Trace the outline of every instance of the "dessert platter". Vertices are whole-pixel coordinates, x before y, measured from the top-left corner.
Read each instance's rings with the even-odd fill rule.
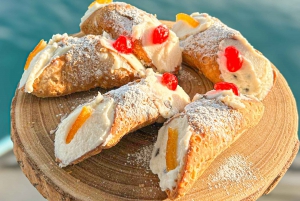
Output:
[[[11,135],[14,146],[14,152],[21,168],[34,187],[48,200],[254,200],[272,191],[290,166],[299,150],[298,129],[298,115],[294,97],[285,79],[274,65],[245,39],[241,33],[227,26],[218,19],[206,13],[177,14],[176,22],[160,21],[155,16],[126,3],[106,0],[97,0],[91,4],[81,19],[80,32],[76,34],[56,34],[47,42],[42,39],[29,55],[25,65],[23,74],[11,105]]]

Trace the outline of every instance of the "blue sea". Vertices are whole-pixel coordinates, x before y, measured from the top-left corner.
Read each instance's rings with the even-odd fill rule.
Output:
[[[156,14],[159,19],[168,20],[175,20],[175,15],[180,12],[188,13],[197,12],[205,12],[220,19],[229,26],[240,31],[256,49],[260,51],[271,60],[284,76],[290,85],[299,107],[300,101],[300,67],[299,63],[300,53],[300,7],[299,0],[280,1],[268,0],[254,0],[250,1],[232,0],[190,0],[182,1],[166,0],[162,1],[146,0],[140,1],[126,0],[124,1],[151,13]],[[0,140],[9,139],[10,129],[10,105],[18,83],[21,77],[26,59],[29,53],[41,39],[49,40],[53,34],[60,33],[75,33],[79,31],[79,23],[88,6],[93,1],[89,0],[52,0],[48,1],[34,0],[9,0],[11,1],[0,0],[0,101]],[[4,145],[0,143],[0,148]]]

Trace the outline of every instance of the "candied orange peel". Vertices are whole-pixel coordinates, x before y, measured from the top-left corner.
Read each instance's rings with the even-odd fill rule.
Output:
[[[177,159],[177,147],[178,135],[178,131],[179,130],[168,127],[168,137],[166,151],[166,161],[167,171],[170,171],[174,169],[178,166]]]
[[[24,70],[27,70],[30,64],[30,63],[35,56],[42,50],[46,47],[47,44],[43,39],[41,40],[40,41],[34,49],[29,55],[26,61],[26,63],[24,67]]]
[[[89,5],[88,9],[89,8],[91,8],[95,3],[104,4],[112,3],[114,1],[112,0],[97,0],[93,2]]]
[[[87,7],[90,8],[95,5],[96,1],[93,2]]]
[[[80,113],[75,121],[72,126],[68,134],[66,139],[66,143],[69,144],[73,139],[77,132],[82,126],[91,115],[92,113],[92,108],[88,106],[83,106],[83,107]]]
[[[184,13],[178,13],[176,16],[176,22],[180,20],[181,20],[187,23],[194,28],[198,26],[200,23],[192,17],[191,16]]]
[[[107,4],[113,2],[113,0],[96,0],[97,3],[102,4]]]

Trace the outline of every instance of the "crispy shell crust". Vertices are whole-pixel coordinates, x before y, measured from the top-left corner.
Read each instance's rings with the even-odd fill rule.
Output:
[[[144,15],[154,19],[154,16],[143,11],[131,5],[127,4],[120,4],[112,3],[100,8],[96,11],[87,19],[81,24],[81,30],[84,34],[88,34],[101,35],[104,31],[108,33],[115,39],[122,35],[129,37],[133,36],[132,35],[132,27],[143,22]],[[145,65],[155,68],[156,67],[152,64],[152,60],[148,57],[146,52],[143,49],[142,42],[139,40],[135,40],[133,44],[133,53],[138,59],[142,60]]]
[[[39,97],[55,97],[70,94],[75,92],[86,91],[96,87],[99,87],[107,89],[121,86],[138,78],[135,76],[137,72],[125,59],[120,56],[118,58],[121,62],[123,66],[117,69],[113,69],[114,63],[116,58],[112,54],[109,49],[104,48],[98,40],[98,42],[94,49],[90,49],[84,50],[91,55],[94,54],[95,56],[85,57],[84,52],[81,54],[76,54],[73,52],[68,52],[56,58],[54,58],[33,83],[33,94]],[[104,60],[101,55],[101,54],[108,55]]]
[[[229,38],[233,39],[235,35],[239,35],[241,34],[237,31],[228,27],[224,24],[217,18],[212,18],[213,24],[206,31],[200,32],[192,36],[192,37],[183,48],[184,48],[182,56],[183,56],[183,61],[190,66],[195,68],[211,81],[214,83],[221,82],[222,80],[220,77],[221,72],[220,72],[218,63],[217,62],[217,54],[219,50],[219,45],[222,40]],[[207,39],[206,38],[210,39],[207,45],[202,43]],[[202,38],[200,39],[204,41],[198,41],[197,38]]]
[[[210,165],[215,159],[218,155],[226,149],[247,130],[251,127],[257,125],[261,118],[264,112],[264,107],[262,103],[254,100],[248,101],[243,101],[246,107],[238,110],[238,112],[242,115],[242,119],[235,118],[235,121],[240,125],[234,133],[230,128],[226,134],[231,136],[231,141],[227,141],[224,137],[221,136],[210,138],[207,136],[212,136],[207,132],[199,133],[193,132],[189,143],[189,147],[184,159],[184,165],[180,171],[179,175],[177,182],[177,186],[172,190],[167,190],[166,192],[169,198],[173,200],[183,196],[190,190],[195,182],[203,173]]]

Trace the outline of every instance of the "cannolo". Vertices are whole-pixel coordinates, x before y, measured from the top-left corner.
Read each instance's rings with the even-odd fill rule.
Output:
[[[184,106],[190,102],[189,97],[180,86],[177,86],[177,80],[175,76],[169,73],[161,74],[154,73],[152,69],[147,69],[147,77],[127,84],[115,90],[110,91],[102,95],[100,94],[91,101],[85,104],[79,106],[62,121],[58,126],[55,137],[55,155],[60,166],[63,167],[71,164],[75,164],[89,157],[98,153],[103,149],[109,148],[117,144],[120,139],[125,135],[142,127],[153,123],[160,118],[169,118],[175,114],[183,110]]]
[[[177,22],[174,24],[172,29],[180,39],[180,45],[183,49],[183,61],[189,65],[196,68],[206,76],[210,80],[214,83],[223,81],[236,84],[242,94],[252,95],[261,100],[266,96],[274,84],[275,76],[275,71],[273,71],[271,62],[258,51],[252,47],[248,41],[241,35],[241,33],[223,24],[220,20],[205,13],[195,13],[188,15],[181,13],[177,15]]]
[[[42,40],[29,56],[26,63],[24,72],[20,82],[19,87],[28,93],[41,97],[49,97],[60,96],[76,92],[89,90],[96,87],[109,88],[118,87],[141,77],[145,76],[145,68],[133,54],[124,54],[117,51],[112,45],[115,41],[109,38],[111,37],[105,33],[101,36],[86,35],[80,38],[69,36],[66,34],[61,35],[56,33],[48,43]]]
[[[161,73],[166,72],[171,72],[176,73],[180,68],[182,60],[182,52],[179,44],[179,40],[175,33],[170,30],[165,26],[154,16],[131,5],[121,2],[114,2],[101,4],[96,1],[91,4],[85,14],[81,19],[80,28],[82,33],[87,34],[101,35],[104,31],[112,35],[113,38],[117,40],[121,36],[127,37],[132,42],[133,46],[132,50],[134,55],[142,61],[145,66],[151,67],[155,70]]]
[[[257,99],[244,96],[239,94],[235,85],[227,83],[217,83],[214,90],[208,92],[204,95],[197,94],[194,98],[192,102],[185,107],[183,112],[174,116],[167,121],[160,130],[153,150],[150,162],[150,167],[153,173],[158,175],[161,189],[166,192],[170,199],[175,199],[185,195],[194,183],[209,166],[216,157],[233,143],[243,133],[248,129],[256,125],[261,119],[264,109],[263,104]]]

